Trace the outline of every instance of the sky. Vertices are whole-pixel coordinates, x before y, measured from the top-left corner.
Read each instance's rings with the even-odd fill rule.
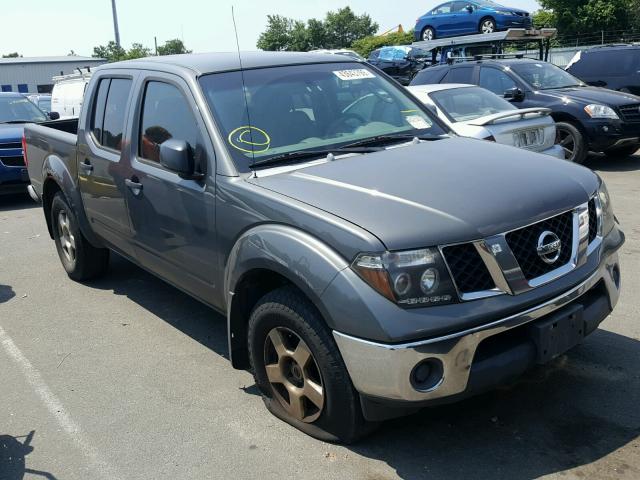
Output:
[[[155,35],[159,45],[172,38],[181,38],[187,47],[195,52],[228,51],[236,49],[230,6],[234,6],[240,46],[241,50],[255,50],[257,37],[264,30],[268,14],[278,14],[305,21],[310,18],[323,18],[328,10],[336,10],[348,5],[358,14],[367,13],[379,24],[381,33],[400,24],[406,29],[412,29],[417,18],[445,0],[421,2],[402,0],[252,0],[117,0],[117,6],[121,43],[126,49],[135,41],[153,49]],[[0,55],[18,51],[23,57],[65,55],[72,51],[76,54],[90,56],[94,46],[106,44],[114,38],[111,8],[111,0],[22,0],[11,2],[11,8],[3,8],[0,32]],[[507,5],[532,11],[540,8],[534,0],[501,0]]]

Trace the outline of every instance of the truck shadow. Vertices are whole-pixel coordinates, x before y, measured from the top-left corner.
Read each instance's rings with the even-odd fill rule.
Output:
[[[508,479],[530,479],[590,464],[637,440],[640,435],[640,416],[638,408],[640,401],[640,341],[599,329],[583,343],[549,365],[532,370],[513,385],[455,404],[426,409],[412,416],[383,423],[374,434],[347,448],[357,455],[385,462],[403,479],[441,478]],[[108,290],[127,297],[222,357],[227,358],[226,318],[118,256],[113,255],[110,274],[88,286]],[[618,478],[640,478],[639,468],[610,458],[605,459],[607,476],[615,470]],[[245,393],[257,395],[257,389],[249,386]],[[596,473],[588,476],[598,478],[602,476]]]
[[[640,435],[640,416],[637,411],[640,400],[640,376],[637,369],[640,356],[640,341],[599,329],[572,351],[548,365],[539,367],[529,372],[513,385],[456,404],[426,409],[412,416],[388,422],[370,438],[352,447],[355,452],[369,458],[385,461],[402,479],[443,478],[506,479],[532,479],[590,464],[637,440]],[[614,475],[620,478],[640,478],[639,467],[611,457],[596,466],[590,466],[585,478],[600,478]]]
[[[27,193],[22,194],[0,195],[0,212],[6,211],[21,210],[26,209],[39,208],[40,205],[33,201]]]
[[[35,449],[31,444],[35,432],[33,429],[29,434],[22,436],[0,435],[0,479],[5,480],[21,480],[28,475],[28,478],[43,478],[49,480],[56,480],[55,476],[48,472],[27,468],[25,458],[29,454]]]
[[[640,170],[640,150],[635,154],[627,157],[615,156],[607,156],[603,154],[591,153],[583,165],[595,171],[618,172],[636,171]]]

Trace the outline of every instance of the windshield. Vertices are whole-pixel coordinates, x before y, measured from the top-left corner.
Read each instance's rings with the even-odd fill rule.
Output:
[[[27,98],[20,96],[0,96],[0,123],[9,122],[41,122],[46,120],[46,115]]]
[[[580,80],[560,68],[545,62],[537,63],[525,63],[512,65],[511,69],[517,73],[518,75],[535,89],[542,90],[549,89],[564,88],[584,85]]]
[[[491,92],[481,87],[464,87],[432,92],[430,95],[436,104],[451,121],[456,122],[460,122],[474,120],[481,117],[505,111],[516,110],[518,109],[507,101]]]
[[[229,150],[239,170],[246,171],[253,165],[290,152],[335,148],[373,137],[396,134],[439,135],[447,133],[430,115],[423,106],[413,101],[400,87],[381,77],[366,65],[355,63],[323,63],[244,70],[245,93],[243,93],[243,79],[240,71],[211,74],[200,77],[200,83],[214,117],[222,131]]]

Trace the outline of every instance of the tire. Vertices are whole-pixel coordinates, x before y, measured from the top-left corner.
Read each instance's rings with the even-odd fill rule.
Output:
[[[480,21],[478,31],[479,29],[479,33],[492,33],[497,31],[497,27],[496,23],[494,19],[490,17],[485,17]]]
[[[62,192],[57,192],[53,199],[51,209],[51,219],[55,244],[62,264],[69,277],[77,281],[83,281],[98,277],[107,271],[109,259],[109,250],[104,248],[96,248],[87,241],[80,230],[76,215],[68,204]]]
[[[315,307],[294,287],[286,286],[266,294],[255,306],[250,316],[248,327],[248,349],[256,383],[262,393],[265,404],[271,413],[305,433],[324,441],[351,443],[370,431],[376,425],[366,422],[363,418],[358,395],[353,386],[337,347],[326,325]],[[288,392],[297,392],[294,397]],[[306,396],[307,391],[315,394]]]
[[[435,30],[431,27],[426,27],[422,32],[422,33],[421,37],[423,41],[428,41],[432,40],[436,38],[436,34]]]
[[[576,126],[567,122],[556,122],[556,143],[560,145],[565,151],[565,159],[572,162],[580,164],[584,162],[588,154],[588,149],[585,143],[584,136]]]
[[[621,158],[625,158],[630,156],[637,152],[640,148],[640,144],[633,144],[635,145],[630,145],[622,147],[608,149],[603,152],[608,156]]]

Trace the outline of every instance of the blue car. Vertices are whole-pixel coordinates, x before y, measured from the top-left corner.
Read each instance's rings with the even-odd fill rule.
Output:
[[[417,19],[414,33],[416,41],[446,37],[479,33],[489,33],[510,28],[532,28],[532,19],[529,13],[523,10],[504,6],[487,0],[475,1],[453,1],[441,4],[429,12]]]
[[[32,122],[42,122],[48,119],[47,115],[22,94],[1,92],[0,97],[0,195],[22,192],[26,192],[26,186],[30,183],[23,154],[22,141],[24,124]]]

